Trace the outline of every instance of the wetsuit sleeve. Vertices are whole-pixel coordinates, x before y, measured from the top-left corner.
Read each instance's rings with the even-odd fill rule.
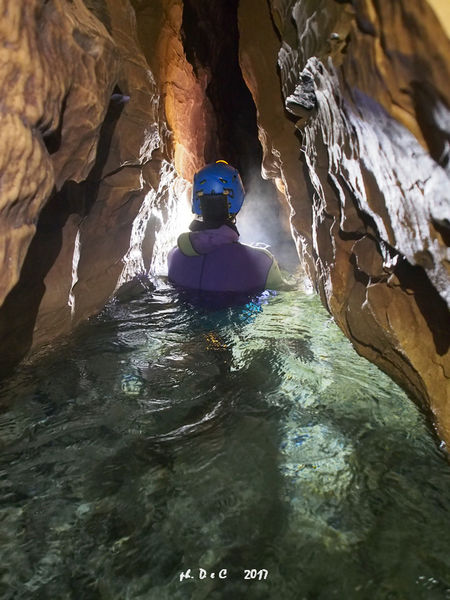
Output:
[[[178,247],[182,253],[186,256],[199,256],[199,253],[195,251],[192,245],[189,232],[186,232],[181,234],[178,238],[177,243]]]
[[[271,267],[268,273],[266,281],[266,286],[265,284],[266,289],[271,289],[276,290],[285,289],[286,283],[283,278],[277,262],[275,258],[273,258]]]
[[[265,289],[280,290],[288,290],[293,289],[293,285],[284,279],[281,272],[278,264],[276,260],[271,253],[266,250],[263,251],[272,258],[272,263],[267,276],[266,280]]]

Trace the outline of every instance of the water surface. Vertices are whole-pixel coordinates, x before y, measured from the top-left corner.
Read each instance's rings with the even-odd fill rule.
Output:
[[[291,599],[450,600],[449,468],[420,411],[391,380],[355,353],[315,296],[294,292],[264,295],[246,305],[212,312],[187,305],[173,290],[145,291],[111,302],[101,315],[81,327],[66,343],[18,372],[2,386],[0,401],[9,405],[0,416],[0,595],[2,599],[77,600]],[[190,568],[190,578],[179,579]]]

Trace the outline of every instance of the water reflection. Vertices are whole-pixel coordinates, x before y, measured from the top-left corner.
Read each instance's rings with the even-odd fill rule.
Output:
[[[20,371],[2,386],[1,399],[11,405],[0,417],[0,465],[1,597],[7,599],[97,599],[303,598],[450,599],[448,468],[417,409],[390,380],[354,353],[316,298],[292,292],[247,301],[245,305],[211,311],[191,306],[169,289],[131,293],[110,304],[101,316],[82,327],[65,346]],[[245,569],[268,569],[268,579],[245,580]],[[180,574],[190,568],[193,579],[180,580]],[[209,576],[226,568],[226,578]],[[209,575],[198,580],[200,567]]]

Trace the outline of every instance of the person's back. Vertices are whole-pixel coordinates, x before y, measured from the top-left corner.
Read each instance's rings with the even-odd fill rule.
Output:
[[[280,289],[285,285],[275,259],[268,251],[239,243],[239,234],[234,222],[235,217],[242,205],[244,198],[244,191],[238,172],[222,160],[215,164],[209,165],[197,173],[194,179],[193,194],[193,210],[202,220],[194,220],[190,227],[191,231],[179,235],[177,247],[170,252],[168,259],[168,275],[171,282],[185,289],[215,292],[247,293],[260,292],[266,289]]]
[[[169,256],[169,279],[178,286],[188,289],[222,292],[257,292],[269,288],[278,288],[280,283],[277,278],[278,268],[275,259],[268,251],[239,243],[237,233],[225,224],[217,229],[213,229],[182,234],[179,239],[177,248],[173,249]]]

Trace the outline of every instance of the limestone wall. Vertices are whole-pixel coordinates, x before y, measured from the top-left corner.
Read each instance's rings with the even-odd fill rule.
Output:
[[[190,177],[200,159],[203,142],[200,135],[197,147],[187,149],[182,132],[174,139],[170,123],[178,118],[183,100],[193,102],[192,89],[200,87],[183,55],[180,39],[182,1],[136,3],[136,12],[129,0],[0,0],[1,27],[0,84],[2,90],[0,176],[2,193],[0,203],[0,333],[2,344],[0,371],[6,374],[26,353],[71,330],[81,320],[99,310],[128,273],[149,269],[156,230],[164,219],[168,194],[178,176],[173,165],[176,161],[181,176]],[[157,29],[142,35],[135,17],[144,12]],[[133,231],[140,235],[138,242],[130,240]],[[180,84],[183,73],[186,95]],[[192,123],[192,128],[201,129],[199,123]],[[149,219],[153,209],[158,218]]]
[[[354,2],[273,0],[263,6],[256,0],[241,0],[239,12],[241,67],[257,106],[266,175],[275,179],[293,210],[292,222],[298,247],[324,303],[359,352],[380,366],[412,394],[423,406],[430,406],[441,435],[450,440],[449,278],[450,152],[449,138],[450,98],[448,15],[436,10],[435,3],[367,0]]]

